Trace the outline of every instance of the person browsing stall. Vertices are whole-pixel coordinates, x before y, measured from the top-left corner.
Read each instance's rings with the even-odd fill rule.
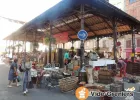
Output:
[[[25,57],[27,58],[23,60],[25,61],[22,62],[22,68],[24,71],[23,85],[23,93],[24,95],[28,93],[28,86],[31,81],[31,74],[32,62],[31,62],[29,57]]]
[[[65,66],[65,70],[67,70],[67,65],[69,62],[70,57],[69,56],[69,52],[67,50],[66,53],[64,55],[64,60]]]
[[[117,65],[120,69],[120,77],[122,77],[122,73],[125,77],[126,75],[126,69],[127,63],[126,65],[125,61],[121,60],[118,60],[117,63]]]

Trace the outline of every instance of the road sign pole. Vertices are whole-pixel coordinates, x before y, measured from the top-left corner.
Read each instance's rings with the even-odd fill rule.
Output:
[[[81,54],[80,61],[81,61],[80,66],[82,68],[84,61],[84,40],[81,40],[81,47],[80,45],[81,50]],[[84,5],[81,5],[81,17],[82,15],[81,20],[81,29],[84,30]]]

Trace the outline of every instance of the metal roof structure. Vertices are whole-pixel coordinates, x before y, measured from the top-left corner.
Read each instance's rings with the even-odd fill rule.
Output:
[[[136,30],[138,32],[140,28],[140,21],[131,16],[114,6],[107,2],[103,0],[62,0],[61,2],[51,8],[35,18],[13,33],[9,36],[4,39],[7,40],[25,40],[22,38],[25,38],[25,34],[26,32],[28,37],[30,35],[29,39],[26,40],[28,41],[32,41],[33,34],[34,30],[39,30],[37,29],[43,30],[50,31],[50,22],[51,20],[53,24],[52,31],[52,35],[61,33],[66,32],[68,32],[68,36],[70,40],[78,40],[77,34],[78,32],[81,28],[81,22],[80,6],[84,4],[85,11],[84,18],[84,27],[85,29],[88,33],[88,38],[86,39],[91,39],[97,37],[108,36],[112,36],[113,34],[113,27],[112,20],[115,19],[116,19],[117,23],[117,32],[120,34],[129,34],[132,32],[131,30],[133,26]],[[37,41],[43,41],[41,40],[44,35],[42,30],[42,35],[39,33],[37,33],[38,35]]]

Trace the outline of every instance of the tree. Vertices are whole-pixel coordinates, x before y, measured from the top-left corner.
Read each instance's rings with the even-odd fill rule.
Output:
[[[45,44],[48,45],[51,40],[51,43],[55,44],[56,43],[56,39],[52,37],[45,37]]]

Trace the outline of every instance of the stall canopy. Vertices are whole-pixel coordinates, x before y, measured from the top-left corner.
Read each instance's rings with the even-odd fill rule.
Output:
[[[76,40],[78,39],[77,36],[78,31],[81,29],[81,16],[80,9],[81,5],[84,5],[84,11],[85,9],[84,18],[84,28],[88,33],[88,39],[96,37],[112,36],[113,30],[113,26],[112,21],[115,20],[116,20],[117,24],[117,30],[118,34],[127,34],[132,33],[131,29],[132,27],[136,29],[136,31],[139,31],[140,25],[140,21],[139,21],[131,16],[112,5],[104,0],[62,0],[62,1],[53,7],[46,11],[29,22],[27,23],[22,27],[11,35],[5,38],[5,40],[14,40],[15,38],[16,37],[21,37],[16,39],[24,40],[23,37],[25,37],[25,33],[32,35],[32,30],[37,29],[42,30],[42,32],[44,32],[43,30],[50,31],[50,21],[52,21],[52,35],[56,36],[57,39],[57,35],[55,34],[60,34],[60,32],[62,37],[63,37],[62,33],[68,33],[68,40]],[[41,33],[38,33],[38,39],[42,39],[42,37]],[[32,38],[28,39],[30,40],[31,39],[32,41]]]

